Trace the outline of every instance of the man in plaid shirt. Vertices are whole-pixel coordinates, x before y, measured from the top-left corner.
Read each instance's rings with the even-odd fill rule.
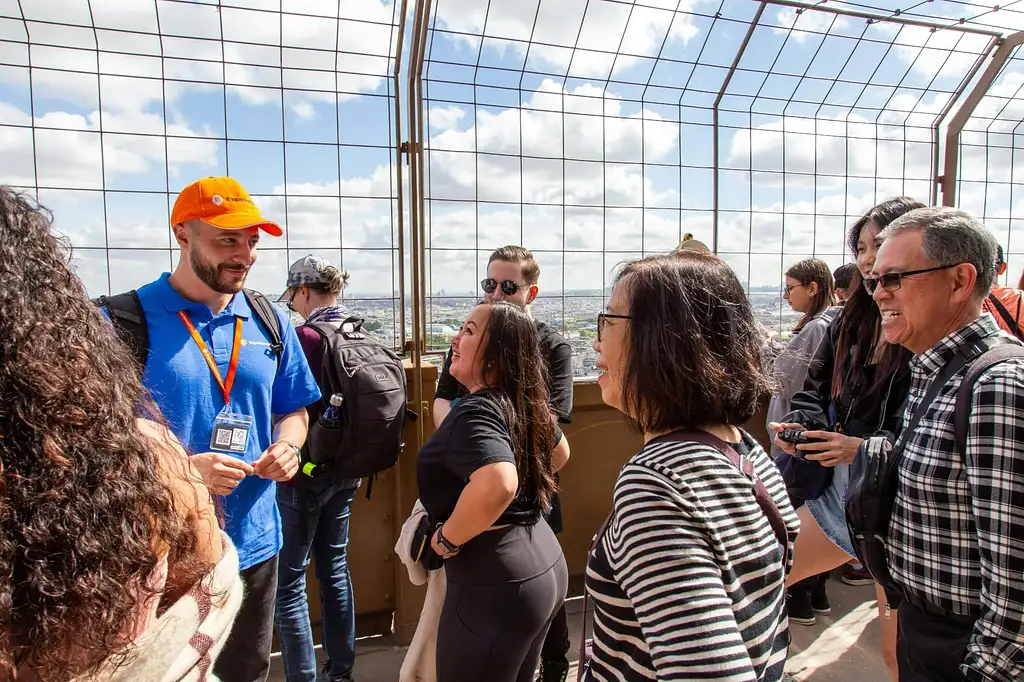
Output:
[[[973,391],[966,453],[960,453],[954,438],[954,403],[965,369],[955,372],[909,435],[898,469],[898,493],[889,531],[888,558],[893,578],[902,586],[906,599],[899,611],[899,680],[918,682],[1019,682],[1024,679],[1024,361],[1013,357],[982,372]],[[996,243],[983,225],[967,213],[949,208],[924,208],[905,214],[883,231],[872,278],[865,282],[880,308],[885,339],[913,350],[912,384],[904,419],[905,425],[918,408],[931,381],[963,346],[1000,336],[1011,339],[981,307],[995,278]]]

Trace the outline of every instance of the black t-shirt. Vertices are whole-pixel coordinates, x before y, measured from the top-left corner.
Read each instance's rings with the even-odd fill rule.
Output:
[[[420,499],[433,523],[442,523],[449,518],[472,473],[484,466],[498,462],[516,463],[510,436],[494,389],[484,389],[461,399],[455,406],[435,433],[422,448],[417,457],[417,480]],[[525,499],[520,493],[494,524],[534,525],[540,518],[540,506],[536,499]]]
[[[549,399],[552,411],[556,414],[560,423],[571,423],[573,400],[573,375],[571,346],[559,333],[543,322],[535,321],[538,332],[541,354],[547,359],[549,375]],[[434,397],[451,401],[468,395],[468,390],[450,374],[451,356],[451,349],[448,350]]]

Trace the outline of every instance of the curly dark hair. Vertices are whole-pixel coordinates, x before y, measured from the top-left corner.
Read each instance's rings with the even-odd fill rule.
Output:
[[[622,409],[636,430],[645,433],[719,425],[741,426],[752,417],[762,396],[770,393],[771,385],[763,363],[765,345],[748,298],[734,271],[715,254],[696,251],[678,251],[669,256],[652,256],[627,263],[616,276],[615,287],[626,286],[630,319],[626,338],[627,358],[621,377]]]
[[[155,440],[143,432],[136,415],[160,421],[158,410],[141,384],[133,358],[89,300],[83,286],[69,266],[70,248],[51,231],[51,213],[6,186],[0,186],[0,451],[0,675],[7,679],[27,670],[44,682],[94,674],[104,662],[124,660],[129,626],[135,621],[141,602],[167,594],[146,585],[166,550],[170,584],[192,585],[209,567],[195,560],[198,536],[190,520],[175,506],[173,471]]]
[[[549,402],[547,362],[542,354],[536,324],[523,307],[508,301],[479,303],[491,309],[482,346],[482,367],[495,367],[496,386],[503,415],[510,434],[519,478],[519,495],[525,499],[536,500],[542,509],[548,510],[556,487],[549,456],[554,445],[555,431]]]

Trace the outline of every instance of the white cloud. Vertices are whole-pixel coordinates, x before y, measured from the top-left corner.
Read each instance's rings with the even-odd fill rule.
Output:
[[[315,119],[317,115],[315,105],[305,101],[301,101],[291,105],[292,112],[300,119],[306,121],[310,121]]]
[[[773,27],[773,32],[783,35],[791,34],[794,39],[802,43],[811,38],[834,31],[847,25],[848,21],[843,17],[830,12],[819,11],[809,8],[799,10],[795,8],[787,7],[779,10],[776,16],[777,25]]]
[[[637,61],[634,57],[614,56],[616,51],[629,55],[655,57],[665,39],[687,42],[698,33],[697,27],[688,11],[696,4],[696,0],[639,0],[635,2],[588,2],[584,0],[527,0],[485,3],[473,0],[441,0],[436,4],[439,25],[457,33],[448,35],[458,45],[470,50],[478,50],[480,34],[488,37],[487,45],[499,53],[511,50],[523,58],[529,50],[530,59],[541,65],[581,77],[608,78],[614,62],[617,71],[627,69]]]
[[[160,3],[159,29],[165,38],[149,48],[152,59],[135,58],[136,74],[155,77],[149,81],[119,79],[104,75],[103,108],[142,110],[163,99],[160,76],[197,82],[168,84],[167,97],[172,103],[186,91],[226,83],[240,87],[232,90],[248,104],[258,105],[281,101],[279,92],[254,86],[285,87],[303,91],[297,96],[310,102],[329,102],[379,90],[390,73],[388,58],[396,53],[397,29],[392,27],[394,5],[386,0],[365,0],[340,5],[334,0],[310,0],[301,5],[301,13],[320,15],[311,17],[230,7],[221,8],[205,3]],[[97,74],[97,60],[92,53],[68,49],[35,47],[33,51],[33,66],[68,70],[74,73],[33,69],[34,85],[50,96],[88,107],[96,107],[96,80],[82,74]],[[152,4],[127,0],[94,0],[92,4],[97,27],[155,33],[158,27]],[[52,22],[72,22],[90,26],[88,11],[81,12],[86,3],[76,0],[35,0],[27,10],[29,18]],[[154,36],[101,30],[100,49],[146,53],[146,39]],[[91,29],[69,29],[53,24],[33,24],[33,40],[51,40],[57,45],[68,47],[66,31],[77,31],[91,38]],[[126,57],[119,55],[109,60],[109,67],[125,68]],[[225,43],[211,42],[220,39],[223,24]]]
[[[650,176],[641,162],[674,164],[680,144],[680,125],[592,84],[568,88],[548,79],[517,108],[431,106],[429,155],[431,290],[475,291],[482,258],[497,245],[520,241],[542,254],[547,289],[597,289],[619,261],[643,251],[667,251],[685,231],[711,243],[711,211],[688,211],[711,203],[698,189]],[[723,211],[719,220],[720,250],[740,252],[728,258],[753,285],[778,284],[783,266],[812,253],[844,253],[844,230],[856,216],[880,200],[906,191],[925,199],[931,172],[930,125],[945,100],[897,92],[880,115],[861,110],[815,119],[785,117],[722,137],[729,165],[743,170],[723,174]],[[347,21],[370,14],[390,24],[392,4],[343,2],[340,30],[335,2],[318,1],[302,8],[330,20],[287,21],[281,36],[276,16],[225,8],[229,29],[262,41],[266,46],[225,45],[228,60],[247,61],[250,66],[228,69],[228,77],[248,86],[231,90],[251,105],[281,101],[280,91],[250,86],[279,84],[283,41],[286,86],[314,87],[318,91],[285,101],[290,113],[307,122],[335,98],[334,66],[371,75],[340,77],[342,87],[365,92],[380,87],[380,58],[391,50],[389,29],[371,40],[367,24]],[[395,169],[387,162],[354,177],[324,178],[272,188],[287,195],[288,255],[283,241],[267,240],[255,284],[274,291],[289,261],[309,250],[340,254],[343,245],[356,292],[388,294],[392,287]],[[74,104],[63,111],[36,111],[36,125],[62,129],[36,132],[37,149],[29,129],[7,128],[0,137],[0,156],[6,160],[3,182],[33,185],[35,155],[44,183],[83,188],[102,188],[96,66],[83,67],[82,53],[55,49],[44,58],[49,66],[92,70],[87,75],[34,71],[36,92]],[[186,164],[213,165],[221,148],[214,132],[200,128],[180,114],[186,94],[221,86],[220,45],[165,37],[166,53],[118,63],[120,73],[142,74],[158,65],[174,77],[196,78],[207,85],[168,85],[166,95],[156,82],[104,75],[101,82],[103,131],[164,133],[162,106],[166,96],[168,132],[186,137],[169,145],[171,171]],[[138,285],[174,259],[166,239],[166,209],[160,202],[112,210],[104,223],[101,193],[50,194],[59,225],[81,246],[112,247],[149,248],[148,253],[113,252],[109,259],[103,251],[79,251],[82,270],[101,294],[109,272],[116,290]],[[624,51],[652,55],[665,37],[676,1],[658,0],[658,8],[636,6],[628,23],[621,3],[591,3],[585,17],[583,0],[544,1],[533,39],[556,47],[532,46],[530,56],[549,66],[569,67],[570,49],[583,26],[572,72],[591,77],[611,66],[597,50],[615,50],[625,30]],[[1024,215],[1024,198],[1014,205],[984,180],[1010,180],[1010,157],[992,148],[964,147],[962,166],[973,174],[959,197],[963,207],[989,214],[995,231],[1010,234],[1010,216]],[[163,139],[109,134],[103,150],[108,176],[145,174],[163,165]],[[502,39],[485,47],[525,56],[525,47],[507,41],[529,39],[538,5],[532,2],[493,3],[485,33]],[[989,129],[1019,144],[1006,127],[1024,119],[1023,103],[1011,99],[1024,80],[1020,73],[1009,69],[979,108],[977,122],[1007,106],[1002,121]],[[156,20],[151,6],[119,0],[94,0],[98,23],[139,30]],[[460,30],[483,29],[483,5],[467,0],[440,0],[441,25]],[[210,11],[211,6],[160,19],[167,34]],[[691,17],[676,13],[670,40],[686,41],[696,32]],[[0,122],[30,125],[29,113],[0,102]],[[823,13],[807,11],[796,21],[798,31],[823,30]],[[918,34],[907,31],[897,38],[907,55],[926,47]],[[259,198],[264,213],[284,219],[285,203],[282,198]],[[70,0],[27,3],[39,12],[63,12]],[[101,45],[128,46],[127,36],[101,34]],[[287,47],[296,41],[331,52],[305,54]],[[362,61],[345,53],[363,50],[375,52]],[[818,172],[816,184],[795,174]],[[369,198],[338,200],[338,193]],[[137,36],[136,50],[151,49]]]
[[[9,128],[0,137],[0,157],[15,160],[5,174],[4,182],[20,185],[34,185],[33,158],[41,186],[98,189],[103,187],[103,169],[108,177],[149,172],[164,166],[165,150],[163,138],[141,135],[107,135],[101,142],[98,111],[85,116],[56,111],[36,116],[35,148],[30,129],[17,132]],[[167,125],[168,134],[189,137],[172,146],[167,162],[173,173],[179,165],[215,166],[218,160],[219,147],[216,141],[197,137],[197,132],[181,122]],[[111,114],[103,119],[106,129],[130,131],[151,129],[158,116],[151,114],[132,113],[128,114]],[[26,126],[33,124],[29,114],[8,103],[0,101],[0,121]],[[42,128],[58,128],[63,130],[48,130]]]
[[[460,121],[465,117],[466,113],[464,109],[453,105],[447,106],[433,106],[429,108],[428,117],[430,130],[442,131],[452,129],[457,127]]]

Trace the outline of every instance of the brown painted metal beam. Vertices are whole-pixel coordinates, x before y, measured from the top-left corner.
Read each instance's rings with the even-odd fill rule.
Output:
[[[993,54],[990,62],[963,104],[950,121],[946,136],[944,169],[941,177],[942,193],[942,203],[946,206],[955,206],[956,198],[956,183],[958,175],[959,147],[960,134],[982,99],[989,90],[1015,49],[1024,43],[1024,30],[1011,35],[1002,40]]]

